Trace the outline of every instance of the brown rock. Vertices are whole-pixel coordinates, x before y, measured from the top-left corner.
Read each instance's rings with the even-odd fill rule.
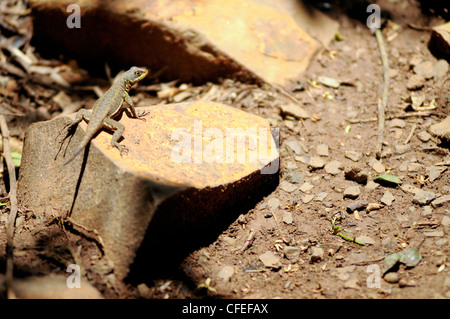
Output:
[[[210,231],[214,231],[220,223],[232,220],[242,212],[242,203],[253,203],[275,188],[278,182],[278,154],[267,121],[261,118],[222,104],[198,102],[144,108],[150,112],[145,122],[123,116],[119,121],[126,126],[121,144],[126,145],[130,151],[122,158],[116,148],[110,148],[111,134],[102,130],[91,142],[89,147],[67,166],[61,166],[84,136],[85,124],[81,122],[72,138],[67,138],[62,145],[56,137],[62,128],[70,120],[63,118],[33,124],[26,133],[18,187],[19,204],[37,213],[64,216],[71,210],[71,219],[90,230],[97,230],[106,247],[106,254],[115,264],[114,272],[119,279],[125,277],[132,262],[150,267],[146,257],[150,252],[164,256],[161,260],[169,262],[168,250],[175,256],[176,252],[196,244]],[[262,147],[270,149],[265,155],[255,152]],[[223,150],[229,150],[229,159]],[[253,145],[250,140],[259,142]]]

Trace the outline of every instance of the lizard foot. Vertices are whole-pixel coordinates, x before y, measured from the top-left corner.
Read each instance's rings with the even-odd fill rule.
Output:
[[[113,145],[119,150],[121,157],[123,157],[123,155],[127,155],[129,151],[129,150],[126,146],[118,144],[117,145]]]
[[[144,118],[143,117],[149,114],[149,112],[147,111],[143,111],[141,112],[137,112],[136,114],[136,118],[144,121],[145,123],[146,119]]]

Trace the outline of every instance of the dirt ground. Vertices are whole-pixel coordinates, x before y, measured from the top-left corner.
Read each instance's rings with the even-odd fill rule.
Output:
[[[422,133],[449,115],[450,82],[445,82],[449,75],[423,80],[423,86],[413,91],[408,88],[408,82],[415,73],[414,67],[424,61],[438,62],[426,46],[431,32],[410,27],[436,25],[444,22],[440,17],[424,15],[416,1],[379,1],[381,7],[390,12],[392,24],[388,24],[383,30],[390,71],[390,86],[381,167],[374,162],[378,135],[377,108],[382,93],[383,71],[376,39],[364,24],[332,8],[330,15],[339,21],[342,41],[334,41],[316,55],[304,76],[282,92],[278,89],[238,83],[228,80],[222,83],[193,86],[187,83],[187,98],[193,99],[209,94],[213,100],[225,103],[263,117],[280,130],[280,185],[246,214],[242,215],[208,245],[191,252],[180,265],[145,282],[117,283],[112,274],[95,263],[98,250],[95,244],[75,232],[62,230],[59,223],[49,216],[38,216],[29,211],[20,211],[16,222],[15,277],[35,276],[51,273],[66,274],[65,269],[76,254],[81,259],[89,281],[107,298],[233,298],[308,298],[377,298],[450,298],[450,243],[448,239],[450,211],[448,202],[436,207],[413,200],[418,189],[432,192],[436,196],[450,194],[448,162],[450,158],[448,144]],[[414,267],[399,266],[386,278],[380,278],[384,256],[420,245],[422,260]],[[301,120],[282,114],[279,107],[289,99],[294,97],[312,117]],[[424,115],[414,115],[407,100],[412,94],[425,96],[425,106],[433,100],[437,107]],[[142,105],[172,100],[156,95],[164,88],[155,82],[153,92],[136,91],[135,95]],[[6,238],[6,219],[8,208],[4,207],[0,219],[0,272],[4,273]],[[384,170],[402,179],[402,187],[389,187],[371,182]],[[8,123],[14,136],[23,139],[23,130],[34,120],[28,115],[28,121],[13,119]],[[365,245],[345,240],[332,231],[332,220],[346,230],[340,233],[364,241]],[[362,171],[368,178],[367,184],[346,178],[345,171]],[[339,88],[330,88],[317,82],[321,75],[341,81]],[[95,100],[95,94],[78,92],[71,95],[73,101]],[[372,208],[349,213],[347,206],[358,201]],[[40,114],[57,112],[58,108],[53,105],[34,113],[36,121]],[[52,239],[51,243],[37,242],[34,236],[38,234]],[[54,91],[42,101],[41,109],[58,92]],[[359,194],[348,194],[348,187],[359,187]],[[26,96],[31,90],[21,90],[19,79],[17,91]],[[340,167],[340,171],[333,173],[330,161]],[[2,184],[2,196],[7,196],[6,185]],[[310,157],[319,162],[312,165]]]

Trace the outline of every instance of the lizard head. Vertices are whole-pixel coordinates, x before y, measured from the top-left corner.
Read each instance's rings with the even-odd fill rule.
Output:
[[[127,89],[131,89],[132,86],[140,81],[147,76],[148,72],[148,70],[144,68],[141,68],[133,66],[127,71],[123,74],[123,79],[126,85]]]

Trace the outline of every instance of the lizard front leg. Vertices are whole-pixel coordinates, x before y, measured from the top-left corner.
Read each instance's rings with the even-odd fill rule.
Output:
[[[105,118],[102,127],[110,130],[114,132],[111,141],[111,145],[119,150],[121,157],[124,153],[128,153],[128,148],[125,146],[118,143],[119,138],[120,139],[125,128],[125,126],[117,121],[114,120],[110,118]]]
[[[128,103],[128,106],[133,117],[134,118],[146,121],[145,117],[144,119],[143,117],[149,113],[144,111],[138,114],[135,109],[134,104],[131,98],[127,92],[125,92],[124,96],[124,100],[127,105]]]
[[[71,122],[65,125],[61,130],[57,136],[57,137],[62,134],[61,133],[65,131],[67,132],[73,127],[76,125],[78,125],[82,120],[86,120],[84,121],[89,122],[92,114],[92,112],[85,109],[80,109],[76,114],[75,119]]]

